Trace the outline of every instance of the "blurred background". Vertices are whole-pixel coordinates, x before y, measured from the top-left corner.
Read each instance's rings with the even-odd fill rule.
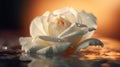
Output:
[[[46,11],[48,10],[52,12],[54,10],[65,7],[70,6],[78,10],[78,11],[83,10],[84,10],[89,13],[93,13],[97,18],[98,26],[97,31],[96,31],[94,36],[92,37],[98,37],[96,36],[102,37],[114,39],[118,41],[120,41],[120,29],[119,31],[120,23],[120,0],[0,0],[0,38],[6,38],[10,39],[15,37],[18,38],[20,37],[18,36],[30,36],[29,33],[29,26],[33,18],[39,15],[41,15]]]

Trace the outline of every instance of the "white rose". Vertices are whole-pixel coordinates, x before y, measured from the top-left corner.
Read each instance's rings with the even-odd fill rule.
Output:
[[[30,31],[31,37],[20,37],[20,43],[22,46],[22,50],[24,50],[26,52],[42,54],[50,54],[63,53],[69,48],[73,47],[77,50],[74,51],[78,51],[79,49],[89,47],[87,46],[92,45],[101,44],[99,45],[103,46],[102,42],[98,40],[93,38],[89,39],[93,34],[95,29],[97,28],[96,18],[91,14],[84,11],[80,11],[80,12],[77,11],[71,7],[68,7],[64,8],[56,10],[52,13],[51,13],[48,11],[46,12],[41,16],[36,17],[31,23],[30,27]]]

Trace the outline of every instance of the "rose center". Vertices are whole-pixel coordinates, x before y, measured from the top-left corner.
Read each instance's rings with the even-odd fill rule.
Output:
[[[64,26],[65,25],[63,21],[59,18],[58,20],[57,18],[57,23],[62,26]]]

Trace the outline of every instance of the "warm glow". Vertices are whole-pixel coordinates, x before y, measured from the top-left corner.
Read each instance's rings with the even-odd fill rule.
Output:
[[[91,46],[86,49],[82,49],[80,53],[80,57],[81,55],[80,59],[90,59],[88,60],[95,59],[102,59],[100,58],[107,59],[116,60],[120,59],[120,45],[119,47],[120,42],[116,40],[108,38],[100,38],[104,43],[105,46],[103,48],[99,47]]]
[[[45,11],[49,11],[48,10],[52,12],[54,10],[62,8],[67,6],[71,6],[76,9],[79,10],[84,10],[89,13],[93,13],[97,18],[98,24],[98,28],[96,32],[96,34],[99,34],[103,36],[108,37],[120,39],[120,31],[118,31],[119,29],[120,21],[119,17],[120,19],[120,0],[29,0],[25,2],[22,12],[23,12],[21,16],[22,16],[22,20],[23,24],[22,24],[24,31],[25,31],[27,32],[23,33],[24,35],[28,36],[29,32],[29,25],[34,17],[39,16],[37,15],[42,15]]]
[[[105,46],[104,48],[96,47],[98,48],[94,47],[88,47],[87,49],[83,50],[80,51],[82,52],[81,54],[85,57],[79,58],[81,59],[85,59],[85,58],[89,59],[104,58],[117,59],[120,54],[120,40],[119,42],[120,38],[120,33],[119,29],[120,21],[120,0],[28,0],[30,1],[26,1],[26,2],[23,9],[22,20],[23,23],[22,24],[24,30],[22,31],[25,36],[28,36],[29,34],[29,24],[30,24],[32,19],[37,16],[40,15],[41,15],[46,11],[48,10],[51,11],[62,8],[67,6],[71,6],[76,9],[79,10],[85,10],[87,12],[93,13],[97,18],[98,23],[98,27],[96,32],[95,33],[94,37],[99,39],[103,41]],[[101,36],[99,37],[95,36],[97,35]],[[59,24],[64,24],[62,23],[61,23]],[[113,38],[115,39],[112,39]],[[120,57],[119,58],[120,60]]]

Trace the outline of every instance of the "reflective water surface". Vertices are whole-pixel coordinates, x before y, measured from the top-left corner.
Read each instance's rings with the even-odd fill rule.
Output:
[[[39,66],[44,67],[120,67],[120,60],[118,60],[114,61],[105,59],[93,60],[84,60],[86,59],[82,60],[79,60],[79,57],[75,56],[65,57],[56,56],[52,57],[54,56],[50,57],[41,56],[37,56],[27,65],[30,67],[41,67]]]
[[[99,39],[103,41],[105,46],[103,47],[105,48],[93,47],[89,47],[85,49],[80,51],[81,52],[76,55],[66,56],[52,56],[36,55],[29,55],[25,54],[21,55],[21,52],[14,50],[16,49],[12,50],[3,51],[1,50],[6,50],[6,48],[2,48],[0,51],[0,67],[120,67],[120,42],[116,40],[112,39],[108,39],[102,38],[101,39]],[[11,41],[9,42],[13,42],[8,45],[9,46],[7,47],[11,47],[15,44],[13,43],[18,44],[16,43]],[[7,45],[3,46],[6,47]],[[17,49],[16,46],[15,48]]]
[[[120,61],[119,59],[117,60],[101,59],[88,60],[86,59],[87,60],[83,59],[85,60],[80,60],[78,56],[76,55],[72,55],[68,57],[67,55],[67,57],[59,56],[52,56],[36,55],[28,55],[30,56],[26,55],[22,55],[24,56],[17,57],[11,58],[13,59],[7,59],[9,58],[5,59],[3,56],[4,59],[0,59],[0,67],[120,67]]]

